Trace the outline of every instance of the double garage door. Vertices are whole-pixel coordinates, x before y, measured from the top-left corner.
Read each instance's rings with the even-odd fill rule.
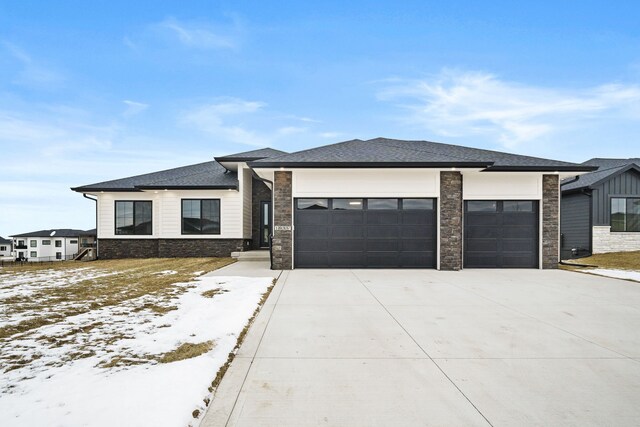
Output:
[[[294,208],[294,259],[295,267],[374,268],[436,268],[436,249],[437,225],[435,199],[366,198],[317,198],[309,199],[295,199]]]
[[[437,220],[435,199],[367,198],[306,198],[294,200],[294,263],[296,268],[435,268],[437,252]],[[468,268],[538,268],[539,210],[538,201],[464,201],[464,246],[463,267]]]

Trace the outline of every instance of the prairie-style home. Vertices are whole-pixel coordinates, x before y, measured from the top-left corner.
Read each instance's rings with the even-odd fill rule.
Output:
[[[268,148],[218,157],[209,162],[73,188],[96,202],[98,249],[99,258],[209,256],[228,256],[232,252],[271,248],[272,268],[434,268],[450,270],[465,268],[556,268],[559,259],[560,179],[595,170],[593,166],[425,141],[411,141],[378,138],[370,140],[352,140],[288,154]]]

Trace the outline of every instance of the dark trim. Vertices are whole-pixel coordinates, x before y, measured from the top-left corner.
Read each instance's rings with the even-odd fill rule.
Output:
[[[181,215],[180,219],[181,225],[181,235],[186,236],[214,235],[221,235],[221,230],[222,226],[221,222],[221,216],[222,206],[221,199],[217,198],[180,198],[181,211]],[[198,201],[202,202],[204,200],[214,200],[218,201],[219,229],[217,233],[202,233],[204,232],[196,233],[184,233],[184,214],[183,207],[184,209],[183,201]],[[200,203],[200,220],[202,220],[202,203]],[[202,223],[200,228],[202,231]]]
[[[155,185],[144,185],[125,189],[121,188],[91,188],[81,187],[71,188],[72,191],[83,193],[108,192],[141,192],[146,189],[151,190],[209,190],[213,189],[224,190],[238,190],[238,185],[209,185],[205,186],[191,185],[180,186],[170,185],[165,186]]]
[[[548,171],[556,172],[591,172],[597,170],[599,167],[589,166],[577,165],[575,166],[488,166],[483,172],[520,172],[550,172]]]
[[[214,157],[214,160],[218,162],[218,163],[225,162],[246,162],[258,160],[262,159],[267,158],[267,156],[249,157],[236,157],[230,156],[228,157]]]
[[[163,189],[172,190],[205,190],[210,189],[233,190],[237,190],[239,186],[235,185],[212,185],[202,186],[194,185],[174,186],[170,185],[166,186],[158,185],[144,185],[140,186],[137,186],[134,188],[142,190],[148,189],[157,190],[165,190]]]
[[[640,195],[625,195],[613,194],[609,193],[607,197],[608,197],[609,219],[610,233],[640,233],[640,231],[630,231],[626,230],[622,231],[616,231],[612,230],[612,217],[613,213],[612,208],[612,198],[621,199],[625,199],[625,218],[627,214],[627,199],[636,199],[640,200]],[[626,226],[626,217],[625,219],[625,228]]]
[[[114,200],[114,236],[153,236],[153,201],[149,200]],[[142,234],[117,234],[117,202],[129,202],[133,203],[133,226],[135,232],[135,202],[147,202],[151,203],[151,219],[150,223],[151,227],[151,232]],[[97,228],[96,233],[97,235]]]
[[[282,167],[299,168],[446,168],[454,167],[469,168],[478,168],[482,167],[486,168],[492,165],[493,162],[395,162],[341,162],[321,161],[317,162],[295,161],[291,162],[287,161],[277,162],[279,161],[250,162],[249,167],[258,169],[263,168],[278,168]]]

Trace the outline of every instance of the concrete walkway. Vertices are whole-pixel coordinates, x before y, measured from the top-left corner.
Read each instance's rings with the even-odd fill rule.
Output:
[[[572,425],[637,425],[640,417],[640,284],[564,271],[510,270],[467,270],[460,272],[413,270],[297,270],[283,273],[222,382],[201,426],[339,426]]]

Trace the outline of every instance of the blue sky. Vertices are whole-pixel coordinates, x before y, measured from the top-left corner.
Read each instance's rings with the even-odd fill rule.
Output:
[[[292,151],[354,138],[390,137],[404,139],[425,139],[578,162],[594,157],[640,157],[640,5],[636,2],[596,1],[476,2],[471,1],[335,2],[216,2],[212,1],[140,2],[112,1],[42,1],[0,2],[0,144],[2,160],[0,194],[0,236],[47,228],[93,228],[94,204],[68,188],[208,160],[214,156],[267,146]]]

